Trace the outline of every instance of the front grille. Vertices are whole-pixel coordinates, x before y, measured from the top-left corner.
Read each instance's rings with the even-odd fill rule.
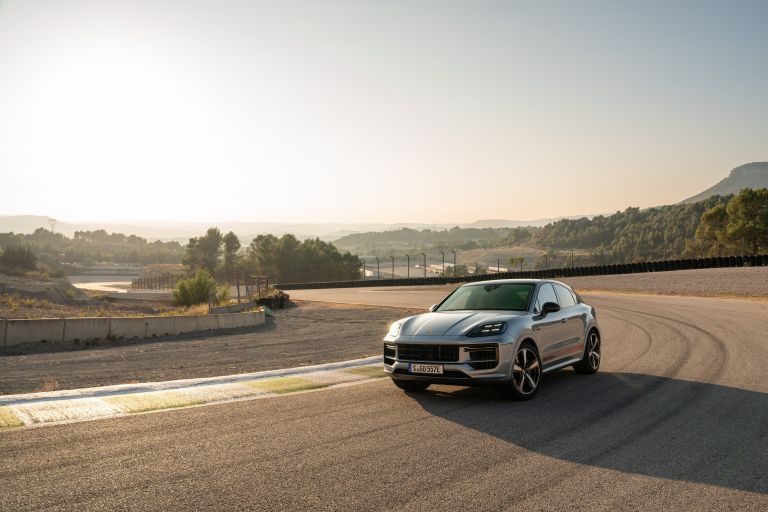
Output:
[[[396,346],[391,344],[384,344],[384,364],[392,366],[395,362],[396,350]]]
[[[398,354],[398,359],[402,361],[431,362],[457,362],[459,358],[459,347],[456,345],[431,345],[409,344],[397,344]]]
[[[470,362],[468,363],[473,369],[478,370],[491,369],[498,366],[498,344],[488,344],[486,345],[476,345],[465,347],[464,348],[469,354]]]

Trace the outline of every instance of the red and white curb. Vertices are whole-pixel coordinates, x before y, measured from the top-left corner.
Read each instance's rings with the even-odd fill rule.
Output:
[[[209,378],[189,379],[151,383],[129,384],[68,390],[0,396],[0,430],[106,418],[154,411],[247,399],[263,398],[373,380],[385,376],[381,356],[334,363]]]

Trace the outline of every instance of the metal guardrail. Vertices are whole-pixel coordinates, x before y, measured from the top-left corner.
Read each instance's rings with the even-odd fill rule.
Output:
[[[768,254],[760,255],[720,257],[674,260],[655,261],[638,263],[587,266],[583,267],[570,267],[555,269],[535,270],[454,277],[405,278],[385,279],[275,284],[275,288],[282,290],[340,288],[433,285],[455,284],[494,279],[545,279],[605,275],[672,271],[679,270],[752,266],[768,266]]]

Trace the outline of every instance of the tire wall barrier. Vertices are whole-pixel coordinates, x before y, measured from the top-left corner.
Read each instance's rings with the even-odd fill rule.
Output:
[[[68,342],[114,338],[147,338],[211,330],[258,326],[267,320],[264,310],[241,313],[185,316],[125,317],[96,317],[53,319],[0,320],[0,348],[27,343],[44,342]]]
[[[280,290],[374,287],[399,286],[419,286],[457,284],[485,280],[517,278],[522,279],[545,279],[620,274],[656,272],[709,268],[756,266],[768,266],[768,254],[762,255],[720,257],[678,260],[669,260],[623,264],[597,265],[582,267],[524,271],[456,277],[428,277],[362,280],[275,284],[274,287]]]

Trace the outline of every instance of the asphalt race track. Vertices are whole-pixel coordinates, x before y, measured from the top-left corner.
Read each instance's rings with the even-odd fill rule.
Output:
[[[436,386],[423,393],[406,395],[386,380],[315,392],[112,419],[0,433],[0,510],[363,510],[768,510],[768,302],[629,295],[595,295],[584,297],[596,306],[603,331],[603,366],[596,376],[583,376],[567,370],[546,377],[539,395],[532,402],[511,402],[501,390]],[[413,292],[387,293],[392,305],[432,304],[436,291]],[[349,290],[325,290],[323,300],[355,301]],[[291,297],[311,298],[296,290]]]

